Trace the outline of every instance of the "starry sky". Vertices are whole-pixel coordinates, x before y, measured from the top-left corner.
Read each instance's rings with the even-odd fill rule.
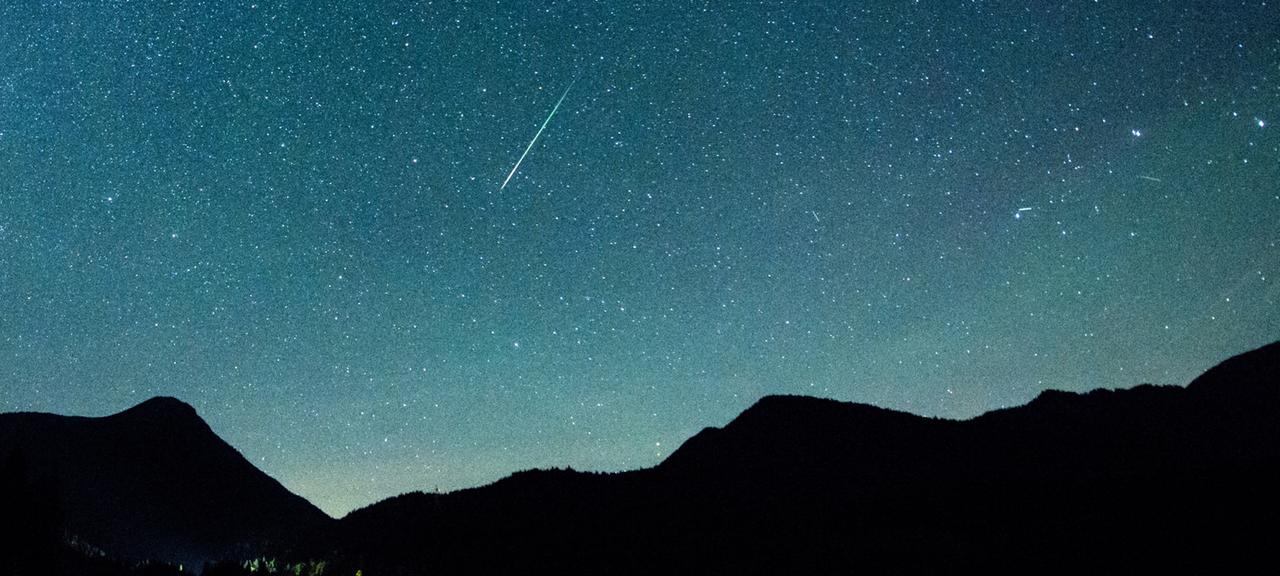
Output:
[[[809,394],[958,419],[1026,401],[1042,390],[1184,383],[1217,361],[1280,337],[1280,4],[1274,2],[422,2],[6,1],[0,9],[0,409],[105,416],[158,394],[182,398],[259,467],[334,515],[410,489],[450,490],[487,483],[520,468],[557,466],[616,471],[654,464],[703,426],[722,425],[765,393]],[[566,89],[567,95],[505,188],[501,184]]]

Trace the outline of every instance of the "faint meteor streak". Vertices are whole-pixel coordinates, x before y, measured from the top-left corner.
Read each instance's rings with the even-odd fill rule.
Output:
[[[1034,207],[1021,207],[1016,210],[1019,212],[1023,212],[1030,211],[1034,209]]]
[[[1158,178],[1150,176],[1144,175],[1138,175],[1138,178],[1154,182],[1161,183],[1162,183],[1162,180]]]
[[[576,76],[568,86],[538,130],[513,167],[500,187],[500,191],[505,188],[516,172],[521,164],[540,136],[577,80]]]

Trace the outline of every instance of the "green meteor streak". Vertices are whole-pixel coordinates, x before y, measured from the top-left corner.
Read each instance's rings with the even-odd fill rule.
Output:
[[[501,185],[500,190],[504,189],[516,172],[521,164],[543,132],[576,81],[576,76],[559,99],[526,148]]]

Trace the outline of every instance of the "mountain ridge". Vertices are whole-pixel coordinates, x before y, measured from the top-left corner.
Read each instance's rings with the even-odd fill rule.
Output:
[[[104,418],[124,418],[163,419],[170,420],[193,419],[205,423],[193,406],[177,398],[169,396],[154,396],[138,404],[111,415],[104,416]]]
[[[308,533],[333,522],[328,516],[253,466],[241,453],[221,439],[190,405],[174,398],[157,397],[116,413],[99,417],[78,417],[28,412],[0,414],[0,459],[19,451],[33,473],[53,484],[64,511],[66,527],[79,540],[121,559],[153,559],[199,567],[205,561],[241,556],[268,545],[280,547],[293,538],[292,533]]]
[[[564,573],[741,572],[841,572],[853,565],[870,570],[930,571],[959,566],[1020,568],[1210,567],[1238,546],[1266,548],[1276,531],[1246,529],[1280,515],[1280,504],[1272,486],[1280,484],[1280,348],[1279,341],[1225,360],[1183,386],[1149,385],[1079,392],[1045,390],[1024,405],[994,410],[963,420],[930,417],[858,403],[794,395],[765,395],[721,427],[704,427],[654,467],[610,474],[554,469],[520,471],[487,485],[441,494],[411,492],[374,502],[335,521],[261,472],[215,433],[193,407],[173,397],[157,397],[106,417],[75,417],[27,412],[0,415],[0,460],[21,446],[39,472],[68,479],[60,485],[69,527],[84,541],[122,558],[150,558],[194,565],[270,552],[296,558],[327,558],[366,573],[511,573],[535,567]]]
[[[1227,359],[1184,387],[1149,385],[1084,392],[1044,391],[1024,405],[991,411],[965,420],[933,418],[861,404],[798,396],[766,395],[722,427],[703,428],[653,468],[599,475],[565,470],[517,473],[487,486],[446,494],[395,497],[352,512],[338,523],[342,541],[397,566],[460,573],[518,570],[520,559],[574,574],[591,567],[616,572],[832,572],[834,567],[933,571],[958,566],[1114,568],[1118,566],[1213,566],[1236,546],[1263,546],[1273,532],[1246,529],[1280,511],[1270,486],[1280,481],[1280,404],[1274,401],[1280,386],[1280,342]],[[484,555],[484,542],[505,542],[505,553]]]

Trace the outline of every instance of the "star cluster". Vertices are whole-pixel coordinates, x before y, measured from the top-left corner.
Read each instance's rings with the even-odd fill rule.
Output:
[[[0,5],[0,332],[0,409],[104,415],[162,393],[192,402],[218,433],[288,486],[335,515],[405,490],[460,489],[535,465],[614,470],[653,465],[702,426],[722,424],[765,393],[807,393],[944,417],[965,417],[1028,400],[1041,390],[1183,383],[1216,360],[1280,337],[1280,135],[1280,7],[1270,2],[829,2],[193,2],[17,2]],[[498,188],[569,83],[574,86],[508,185]]]

